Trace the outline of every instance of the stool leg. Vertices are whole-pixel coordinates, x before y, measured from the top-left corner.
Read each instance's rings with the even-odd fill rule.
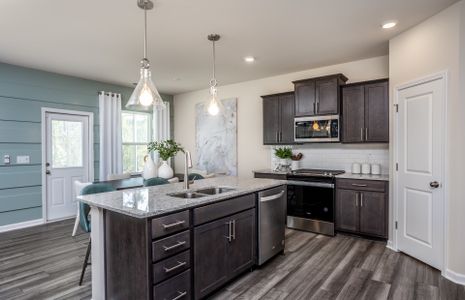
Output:
[[[89,236],[89,240],[88,244],[84,261],[81,274],[80,276],[79,285],[80,287],[82,284],[83,278],[86,270],[87,264],[88,266],[88,261],[91,249],[91,239]]]

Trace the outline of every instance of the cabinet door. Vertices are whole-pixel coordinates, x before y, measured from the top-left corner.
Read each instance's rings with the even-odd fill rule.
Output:
[[[255,209],[251,209],[244,212],[231,216],[230,219],[233,223],[232,234],[233,232],[233,237],[229,245],[227,262],[228,261],[229,278],[232,278],[254,265],[255,241]]]
[[[294,121],[295,111],[294,94],[288,94],[280,96],[281,131],[280,135],[280,139],[279,143],[286,144],[294,143]]]
[[[364,234],[374,235],[382,237],[386,237],[386,204],[385,193],[373,192],[360,192],[360,232]]]
[[[353,86],[351,87],[344,87],[342,90],[342,131],[343,133],[342,138],[344,143],[356,143],[364,141],[365,128],[364,105],[365,102],[364,97],[364,86]]]
[[[365,118],[366,136],[365,140],[368,142],[389,142],[389,110],[388,87],[388,81],[379,83],[367,85],[365,87]]]
[[[339,91],[338,78],[335,77],[333,78],[317,80],[315,85],[316,95],[316,114],[320,115],[339,114]]]
[[[279,112],[280,108],[279,101],[279,96],[270,96],[268,97],[263,97],[263,144],[277,144],[279,136],[280,128],[280,123]]]
[[[336,229],[340,230],[356,232],[359,228],[359,215],[358,198],[359,192],[351,190],[337,189],[336,196]]]
[[[315,105],[316,107],[315,98],[315,81],[307,81],[303,82],[295,82],[295,116],[310,116],[315,115]]]
[[[225,218],[194,228],[194,268],[195,276],[194,275],[195,296],[196,300],[202,298],[226,282],[228,273],[227,268],[227,258],[229,243],[227,239],[229,228],[228,219]]]

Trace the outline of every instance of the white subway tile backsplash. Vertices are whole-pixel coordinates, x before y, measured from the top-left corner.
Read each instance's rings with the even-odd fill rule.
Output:
[[[382,174],[389,174],[389,149],[387,144],[364,144],[356,145],[334,144],[307,144],[305,145],[296,145],[290,146],[295,153],[301,152],[304,156],[300,162],[300,168],[342,169],[349,173],[351,170],[352,163],[356,162],[361,163],[367,162],[380,164]],[[271,169],[275,168],[278,162],[277,158],[272,153],[271,158]],[[273,146],[271,150],[273,152],[274,148],[279,146]]]

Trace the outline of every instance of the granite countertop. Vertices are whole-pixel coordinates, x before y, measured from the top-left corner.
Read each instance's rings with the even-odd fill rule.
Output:
[[[127,215],[138,218],[146,218],[156,216],[211,203],[227,199],[286,184],[285,180],[245,178],[226,176],[195,181],[195,182],[188,191],[194,191],[202,188],[215,187],[229,187],[235,190],[216,195],[210,195],[199,198],[190,199],[176,198],[168,194],[186,191],[183,187],[183,183],[178,183],[111,192],[81,196],[77,196],[81,201],[90,205]]]

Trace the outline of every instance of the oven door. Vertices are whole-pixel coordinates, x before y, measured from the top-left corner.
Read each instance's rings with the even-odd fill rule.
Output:
[[[288,185],[288,192],[287,215],[290,216],[334,223],[334,184],[330,183],[313,182],[300,182],[298,183]]]
[[[339,116],[326,116],[324,117],[311,117],[295,118],[295,142],[336,142],[340,141],[339,134]]]

